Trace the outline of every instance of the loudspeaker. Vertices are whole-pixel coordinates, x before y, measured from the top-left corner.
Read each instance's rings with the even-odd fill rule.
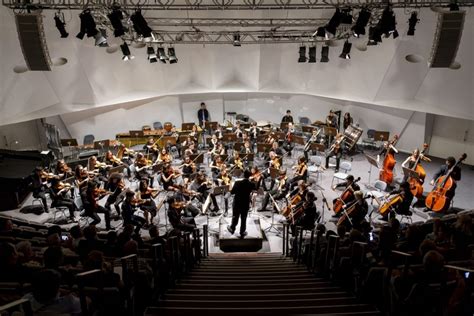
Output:
[[[465,16],[465,12],[461,11],[453,11],[449,12],[438,12],[438,21],[429,63],[431,68],[443,68],[450,67],[453,62],[454,62],[461,39]]]
[[[45,38],[41,13],[15,14],[18,35],[24,58],[28,69],[32,71],[51,71],[51,62]]]

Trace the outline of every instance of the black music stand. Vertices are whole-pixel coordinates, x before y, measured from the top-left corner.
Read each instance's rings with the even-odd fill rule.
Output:
[[[306,125],[303,125],[302,128],[302,132],[305,133],[311,133],[318,128],[315,127]]]
[[[192,161],[193,161],[197,164],[202,164],[204,159],[203,160],[204,156],[203,153],[198,153],[200,154],[196,154],[190,155],[191,162]]]
[[[244,159],[249,162],[252,161],[254,161],[254,154],[252,153],[249,154],[241,153],[239,154],[239,158]]]
[[[326,148],[327,147],[323,144],[317,143],[313,143],[310,145],[310,149],[313,151],[321,152],[325,152]]]
[[[205,124],[205,129],[208,130],[213,131],[217,129],[218,123],[219,122],[212,122],[206,121]]]
[[[283,130],[288,129],[289,122],[281,122],[280,125],[280,129],[281,129]]]
[[[419,174],[415,171],[411,169],[404,167],[402,167],[402,168],[404,175],[404,179],[414,178],[415,180],[420,181],[420,179]]]
[[[369,177],[368,184],[366,184],[366,187],[368,188],[375,189],[370,185],[371,180],[372,166],[374,166],[378,171],[380,168],[380,167],[376,159],[373,157],[369,155],[364,153],[364,155],[366,159],[369,163],[370,165],[368,173],[369,173]]]
[[[223,137],[222,136],[222,141],[224,141],[230,143],[235,143],[237,140],[237,135],[233,133],[226,133],[222,135]]]
[[[67,145],[69,152],[70,152],[73,159],[74,159],[74,156],[75,152],[71,150],[71,146],[75,147],[79,146],[78,145],[77,139],[73,138],[75,139],[61,139],[61,145],[62,147],[66,147]],[[62,152],[63,156],[65,155]]]
[[[182,123],[181,130],[184,131],[191,131],[193,127],[196,124],[194,123]]]
[[[233,149],[236,151],[240,151],[241,149],[244,145],[244,143],[239,142],[235,142],[237,143],[234,143]]]
[[[275,132],[275,136],[278,141],[285,141],[286,135],[286,133],[284,132]]]
[[[379,141],[384,142],[382,141],[387,141],[389,140],[390,132],[386,131],[375,131],[374,134],[374,139],[375,141]]]
[[[271,144],[261,143],[257,143],[257,152],[260,153],[266,153],[270,151],[272,146]]]
[[[271,222],[270,226],[265,229],[264,228],[264,232],[268,232],[272,231],[272,229],[276,232],[277,236],[281,234],[280,230],[277,228],[277,224],[274,221],[274,215],[275,213],[272,209],[271,214]],[[281,210],[280,208],[276,202],[272,194],[269,193],[270,198],[272,202],[273,208],[279,213],[277,214],[281,214]]]

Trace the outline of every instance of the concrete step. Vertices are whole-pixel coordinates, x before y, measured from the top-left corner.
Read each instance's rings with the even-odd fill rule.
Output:
[[[325,281],[316,281],[310,276],[298,276],[270,277],[266,276],[258,277],[257,276],[253,277],[243,276],[240,277],[236,276],[232,277],[226,276],[218,277],[196,277],[192,276],[181,280],[180,283],[184,283],[184,282],[193,284],[197,283],[208,284],[237,284],[246,283],[244,284],[278,283],[283,284],[288,283],[299,284],[297,283],[320,282],[327,282]]]
[[[282,288],[286,288],[297,287],[302,289],[306,288],[325,287],[332,285],[330,282],[312,282],[308,281],[304,282],[279,282],[271,283],[269,282],[256,284],[248,283],[236,283],[232,284],[227,282],[223,283],[211,282],[211,283],[182,281],[178,285],[179,287],[199,290],[212,288],[217,289],[246,289],[244,288],[253,289],[261,289]]]
[[[301,288],[297,287],[287,288],[279,288],[259,289],[242,287],[238,288],[226,289],[219,288],[215,289],[211,288],[202,289],[198,292],[194,289],[187,288],[183,288],[179,287],[169,290],[168,293],[173,294],[189,294],[218,295],[251,295],[255,297],[262,295],[280,295],[280,294],[284,295],[288,294],[288,295],[304,293],[313,294],[315,295],[323,293],[337,293],[341,291],[340,287],[332,286],[310,287]]]
[[[266,292],[258,293],[258,295],[246,293],[235,294],[211,293],[213,294],[194,293],[196,292],[188,293],[183,293],[171,291],[166,295],[166,300],[200,300],[204,301],[213,300],[238,301],[261,300],[278,300],[307,299],[343,298],[352,298],[354,297],[343,291],[323,292],[318,293],[308,292],[304,291],[307,289],[302,289],[303,293],[270,293]]]
[[[204,278],[202,277],[211,278],[221,278],[225,277],[232,278],[239,278],[246,277],[250,278],[254,277],[277,278],[287,278],[296,277],[294,278],[300,277],[313,278],[313,275],[305,271],[295,271],[297,272],[289,271],[282,272],[278,271],[274,272],[262,271],[238,272],[231,272],[233,271],[225,272],[210,272],[194,271],[189,274],[189,278]]]

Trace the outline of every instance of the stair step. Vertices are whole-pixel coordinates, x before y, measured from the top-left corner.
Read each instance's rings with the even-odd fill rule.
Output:
[[[212,294],[194,293],[175,293],[170,291],[169,294],[166,294],[166,300],[200,300],[204,301],[209,300],[243,301],[254,300],[270,300],[281,299],[285,300],[298,299],[314,299],[337,298],[354,298],[343,291],[334,292],[314,293],[309,292],[299,293],[298,292],[292,293],[262,293],[257,295],[253,295],[248,293],[234,294],[226,294],[216,293]]]
[[[312,278],[307,276],[301,277],[274,278],[266,277],[232,277],[234,278],[225,276],[220,278],[196,277],[192,277],[183,279],[179,282],[184,282],[192,284],[200,284],[198,283],[207,284],[256,284],[254,283],[260,284],[264,283],[271,284],[269,283],[285,284],[286,282],[295,284],[313,282]],[[326,281],[315,281],[318,282],[328,282]]]
[[[285,294],[292,294],[307,293],[311,294],[328,293],[336,293],[341,291],[340,287],[332,286],[326,286],[322,287],[302,288],[297,287],[287,288],[281,288],[259,289],[240,288],[226,289],[214,289],[208,288],[199,290],[198,294],[209,295],[247,295],[245,294],[256,296],[262,295]],[[168,293],[173,294],[196,294],[196,290],[187,288],[181,288],[177,287],[179,288],[170,289]]]
[[[329,282],[309,282],[289,283],[291,282],[283,283],[282,282],[276,283],[269,283],[253,284],[249,283],[235,284],[230,284],[227,282],[223,284],[215,283],[195,283],[184,281],[180,282],[178,286],[182,287],[198,289],[210,288],[221,289],[249,288],[257,289],[278,288],[284,288],[297,287],[302,289],[307,288],[322,287],[329,286],[332,284]]]
[[[295,278],[300,277],[313,278],[313,275],[306,271],[296,272],[291,271],[279,272],[254,271],[246,272],[235,272],[231,271],[227,272],[210,272],[194,271],[189,274],[189,277],[196,278],[204,277],[209,278],[220,278],[225,277],[234,278],[232,277],[241,278],[242,276],[249,277],[261,277],[280,278],[293,277]]]
[[[272,263],[219,263],[202,263],[198,266],[201,267],[223,268],[233,267],[246,268],[293,268],[297,267],[295,263],[290,263],[280,264],[276,263]]]

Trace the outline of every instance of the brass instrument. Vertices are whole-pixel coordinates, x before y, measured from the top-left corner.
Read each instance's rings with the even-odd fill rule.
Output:
[[[346,136],[344,135],[339,135],[341,136],[336,136],[336,139],[331,146],[328,152],[331,154],[331,153],[336,152],[340,149],[340,146],[344,140]]]
[[[307,152],[310,148],[312,143],[313,143],[317,142],[317,138],[319,135],[321,131],[321,129],[317,129],[316,133],[313,132],[312,136],[310,138],[307,142],[304,147],[304,151]]]

